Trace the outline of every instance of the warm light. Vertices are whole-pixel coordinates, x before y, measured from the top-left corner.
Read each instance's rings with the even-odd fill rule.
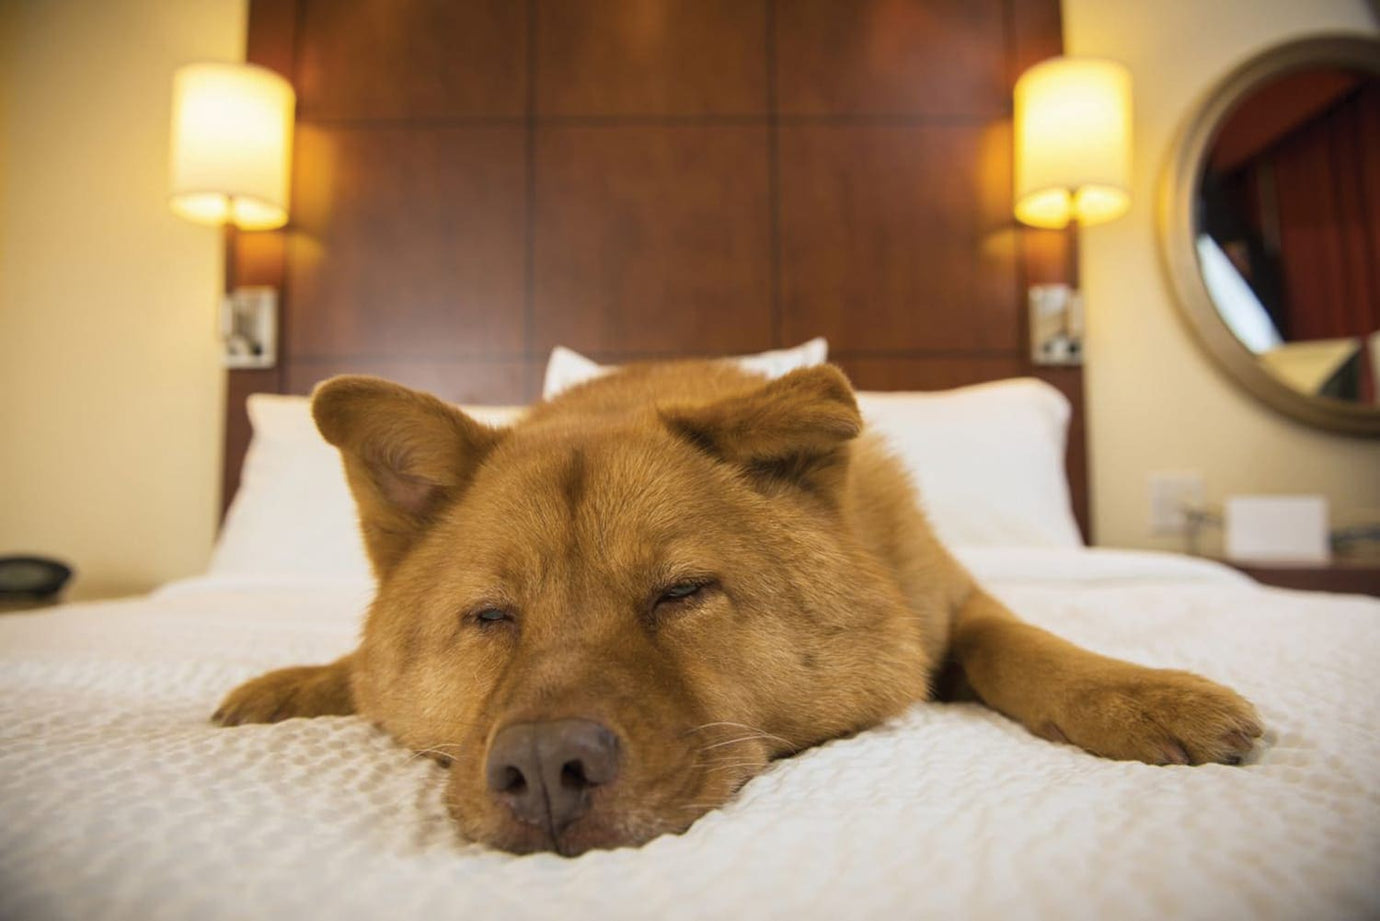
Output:
[[[1024,72],[1014,90],[1015,140],[1015,216],[1022,222],[1039,227],[1063,228],[1072,220],[1088,225],[1119,218],[1129,207],[1131,144],[1131,79],[1126,67],[1108,60],[1059,57],[1045,61]]]
[[[288,182],[295,96],[288,82],[273,72],[255,65],[200,63],[182,67],[174,75],[171,162],[171,208],[183,218],[205,224],[231,223],[244,230],[267,230],[286,224],[288,211]]]

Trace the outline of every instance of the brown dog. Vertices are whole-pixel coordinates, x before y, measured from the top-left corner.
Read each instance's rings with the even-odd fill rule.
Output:
[[[511,430],[488,429],[439,399],[370,377],[339,377],[318,387],[312,409],[322,435],[341,450],[379,586],[357,651],[334,664],[273,671],[232,691],[214,718],[224,725],[356,712],[449,767],[448,803],[465,835],[518,853],[549,848],[571,856],[592,848],[636,844],[685,828],[777,758],[875,725],[929,696],[941,667],[963,689],[1035,733],[1109,758],[1178,764],[1240,761],[1261,731],[1250,703],[1228,689],[1186,672],[1149,669],[1090,653],[1020,621],[978,586],[938,543],[919,511],[907,475],[874,438],[867,436],[844,374],[827,365],[798,371],[770,383],[718,362],[635,366],[539,405]]]

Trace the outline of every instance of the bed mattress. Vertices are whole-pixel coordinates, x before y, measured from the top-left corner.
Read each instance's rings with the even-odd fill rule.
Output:
[[[1101,551],[982,550],[960,554],[976,575],[1027,619],[1095,650],[1150,665],[1190,669],[1234,687],[1257,704],[1268,732],[1244,766],[1162,767],[1108,761],[1036,738],[976,704],[923,704],[885,726],[778,763],[685,833],[632,849],[563,857],[506,855],[460,840],[441,802],[445,772],[354,717],[217,729],[207,719],[222,695],[238,682],[275,666],[326,661],[351,649],[370,588],[362,583],[203,579],[176,584],[148,597],[0,617],[0,918],[211,919],[250,918],[887,918],[1380,918],[1380,601],[1265,589],[1222,567],[1178,557]]]

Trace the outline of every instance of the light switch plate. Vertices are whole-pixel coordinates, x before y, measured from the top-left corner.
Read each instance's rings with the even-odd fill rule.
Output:
[[[275,288],[264,286],[244,286],[236,288],[223,299],[221,321],[221,332],[224,351],[224,366],[237,369],[274,367],[276,362],[277,317],[278,293]]]
[[[1028,291],[1028,300],[1031,360],[1035,365],[1056,366],[1075,366],[1083,364],[1083,305],[1081,292],[1065,284],[1032,285]]]
[[[1149,476],[1149,509],[1150,529],[1153,534],[1164,535],[1184,534],[1188,529],[1187,510],[1201,508],[1204,503],[1204,481],[1201,473],[1194,471],[1177,472],[1155,472]]]

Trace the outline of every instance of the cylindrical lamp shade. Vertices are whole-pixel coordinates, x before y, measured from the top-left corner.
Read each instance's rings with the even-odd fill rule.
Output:
[[[207,224],[231,223],[245,230],[269,230],[287,223],[289,174],[295,96],[290,83],[266,68],[245,64],[199,63],[178,68],[174,77],[171,155],[171,205],[174,212],[190,220]]]
[[[1118,218],[1129,208],[1132,100],[1130,74],[1124,66],[1108,60],[1057,57],[1034,66],[1020,77],[1014,91],[1015,144],[1015,215],[1021,222],[1038,227],[1064,228],[1072,219],[1088,225]]]

